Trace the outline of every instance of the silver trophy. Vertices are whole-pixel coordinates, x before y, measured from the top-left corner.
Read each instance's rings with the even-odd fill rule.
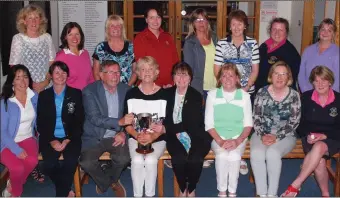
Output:
[[[140,113],[136,115],[134,115],[135,117],[135,128],[138,133],[146,133],[150,126],[153,120],[153,114],[147,113]],[[148,154],[153,152],[154,150],[151,143],[145,145],[141,144],[138,141],[138,146],[136,150],[137,153],[144,154]]]

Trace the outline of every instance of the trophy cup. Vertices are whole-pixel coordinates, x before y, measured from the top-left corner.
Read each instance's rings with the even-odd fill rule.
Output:
[[[153,115],[149,113],[140,113],[136,115],[135,116],[135,128],[138,133],[147,133],[147,130],[149,130],[150,125],[153,119],[152,118]],[[154,150],[151,143],[145,145],[141,144],[138,141],[138,146],[136,150],[137,153],[144,154],[148,154],[153,152]]]

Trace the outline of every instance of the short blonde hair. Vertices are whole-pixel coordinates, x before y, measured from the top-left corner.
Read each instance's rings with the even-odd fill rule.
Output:
[[[25,24],[25,20],[27,16],[33,12],[35,12],[39,15],[40,19],[39,31],[40,35],[46,33],[48,21],[43,10],[40,6],[34,4],[30,4],[21,9],[17,15],[16,24],[17,30],[21,33],[25,33],[27,32],[27,28]]]
[[[309,81],[312,85],[315,80],[317,76],[324,80],[326,80],[330,82],[331,86],[333,85],[335,80],[334,75],[334,74],[329,68],[325,66],[320,65],[313,68],[309,77]]]
[[[269,84],[272,84],[272,76],[274,72],[277,67],[282,66],[286,68],[288,76],[287,86],[288,86],[292,85],[293,81],[292,74],[291,70],[288,64],[283,61],[277,61],[276,63],[271,66],[268,76],[267,80]]]
[[[145,57],[141,57],[137,62],[136,69],[136,71],[139,71],[140,67],[145,64],[146,64],[155,68],[155,70],[159,70],[159,65],[155,59],[153,57],[149,56],[143,56]]]
[[[125,28],[123,19],[120,16],[116,15],[110,15],[107,19],[105,23],[105,40],[107,41],[109,40],[109,36],[108,32],[111,24],[113,21],[117,21],[122,27],[122,32],[121,39],[123,40],[127,40],[126,37],[126,30]]]
[[[236,65],[232,63],[227,63],[223,65],[219,71],[217,75],[217,83],[216,87],[219,88],[222,86],[221,79],[222,76],[224,72],[229,71],[230,71],[234,72],[236,76],[237,76],[240,81],[241,77],[241,76],[238,70]],[[240,82],[237,82],[236,84],[236,88],[241,88],[241,86]]]

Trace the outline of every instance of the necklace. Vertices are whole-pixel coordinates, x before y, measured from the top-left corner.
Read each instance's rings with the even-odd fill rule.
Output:
[[[139,88],[142,93],[146,95],[153,95],[151,94],[155,93],[156,89],[156,85],[154,82],[153,87],[150,93],[146,93],[143,89],[142,84],[139,85]]]
[[[272,97],[275,101],[280,101],[285,97],[287,93],[287,90],[286,87],[280,95],[277,95],[277,91],[276,93],[275,90],[272,86],[270,90],[269,90]]]
[[[33,42],[34,40],[35,39],[37,38],[31,38],[28,36],[27,37],[29,42],[31,46],[36,47],[38,47],[40,43],[40,35],[38,38],[37,36],[38,42],[34,44],[34,42],[33,43],[31,39],[33,39]]]

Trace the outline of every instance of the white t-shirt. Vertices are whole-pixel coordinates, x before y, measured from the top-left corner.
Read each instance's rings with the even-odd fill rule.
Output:
[[[27,96],[26,103],[25,107],[18,101],[16,97],[13,97],[9,99],[12,102],[16,103],[19,107],[21,112],[20,113],[21,117],[20,118],[20,124],[18,130],[18,131],[14,140],[16,142],[20,142],[24,140],[33,136],[32,131],[32,124],[35,118],[36,114],[34,108],[32,104],[31,99],[34,95],[34,92],[30,89],[28,87],[27,92]]]

